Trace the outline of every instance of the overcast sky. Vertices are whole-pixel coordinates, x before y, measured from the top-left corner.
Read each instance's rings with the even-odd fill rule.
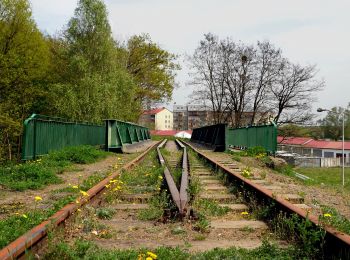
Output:
[[[302,64],[316,64],[319,70],[318,77],[325,80],[326,86],[324,90],[318,94],[318,102],[314,105],[314,109],[320,106],[327,108],[335,106],[346,106],[350,100],[350,0],[251,0],[211,0],[172,0],[105,0],[109,13],[109,17],[114,37],[119,40],[124,40],[134,34],[149,33],[152,39],[162,47],[181,56],[180,60],[184,69],[178,73],[177,79],[181,87],[175,90],[172,103],[184,104],[190,101],[188,97],[192,90],[185,84],[189,79],[188,70],[183,62],[185,54],[192,54],[205,33],[211,32],[222,38],[228,37],[248,43],[254,43],[258,40],[268,40],[281,49],[286,57],[295,62]],[[77,0],[31,0],[34,17],[40,29],[45,32],[53,34],[62,29],[74,12]]]

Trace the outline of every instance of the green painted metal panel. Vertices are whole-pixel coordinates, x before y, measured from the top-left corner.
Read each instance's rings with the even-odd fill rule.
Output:
[[[32,116],[25,120],[24,125],[23,139],[22,158],[24,160],[34,159],[39,156],[44,155],[52,151],[61,149],[67,146],[86,145],[104,145],[104,137],[105,127],[100,125],[92,124],[84,122],[72,122],[62,118],[52,117],[34,114]]]
[[[238,128],[229,128],[224,124],[218,124],[194,129],[192,134],[191,141],[208,144],[212,146],[218,150],[228,149],[230,147],[235,147],[239,148],[246,149],[251,147],[260,146],[264,147],[267,151],[271,153],[275,153],[277,149],[277,127],[275,124],[267,125],[253,126]]]
[[[218,124],[216,125],[206,126],[199,128],[193,129],[191,140],[192,141],[206,144],[213,147],[215,150],[220,151],[225,150],[225,138],[226,128],[227,128],[226,124]]]
[[[267,151],[271,153],[275,153],[277,149],[277,126],[273,123],[270,125],[264,125],[252,126],[241,128],[230,128],[227,130],[226,141],[227,146],[237,147],[245,149],[247,148],[259,146],[264,147]]]
[[[145,127],[133,123],[112,119],[106,119],[106,124],[107,128],[114,128],[106,131],[106,147],[105,145],[106,150],[110,150],[121,149],[126,145],[136,144],[137,143],[151,139],[150,138],[149,129]],[[114,139],[108,135],[116,135],[115,142],[109,142],[109,140]]]

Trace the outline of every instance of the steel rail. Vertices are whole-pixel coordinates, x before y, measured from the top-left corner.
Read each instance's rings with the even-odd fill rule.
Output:
[[[164,176],[170,193],[173,201],[174,201],[178,209],[179,213],[182,218],[186,215],[187,211],[188,197],[187,191],[188,187],[188,177],[187,156],[187,152],[186,148],[180,141],[176,140],[176,143],[183,149],[182,166],[182,174],[181,179],[180,190],[178,189],[172,176],[166,164],[163,156],[160,150],[165,144],[168,141],[165,139],[157,148],[158,157],[161,164],[164,168]]]
[[[91,201],[91,199],[95,197],[104,190],[109,181],[115,178],[120,174],[122,170],[126,170],[130,169],[144,158],[153,148],[159,144],[158,142],[148,148],[140,155],[106,178],[87,191],[88,196],[84,199],[81,199],[79,203],[72,203],[68,204],[62,208],[53,215],[18,238],[14,241],[9,244],[0,251],[0,260],[6,260],[15,259],[21,256],[28,250],[41,241],[47,234],[51,230],[52,230],[61,224],[71,216],[78,208]]]
[[[196,148],[188,142],[183,142],[199,155],[218,168],[222,170],[230,175],[238,181],[244,184],[245,187],[249,187],[253,190],[257,192],[261,198],[266,198],[274,202],[279,209],[287,213],[292,214],[296,214],[303,219],[307,219],[312,222],[316,226],[321,226],[322,223],[317,216],[310,214],[304,210],[296,206],[290,202],[283,198],[277,196],[271,191],[258,184],[254,183],[248,179],[245,178],[241,175],[233,171],[229,168],[222,164],[216,161]],[[325,247],[324,247],[326,255],[333,255],[335,251],[338,253],[336,257],[340,256],[340,259],[350,259],[350,236],[330,226],[325,226],[324,228],[326,232],[325,241]]]
[[[181,143],[177,138],[176,141],[181,148],[183,149],[182,164],[182,174],[181,178],[180,195],[181,211],[182,209],[183,214],[186,214],[187,212],[187,205],[189,200],[188,191],[189,180],[188,165],[188,161],[187,150],[186,146]]]
[[[158,157],[161,164],[164,168],[164,172],[163,172],[168,188],[172,198],[176,205],[179,210],[180,215],[182,214],[181,210],[180,195],[175,183],[175,182],[167,166],[166,165],[163,155],[161,153],[160,149],[163,148],[167,141],[167,139],[165,139],[157,148]]]

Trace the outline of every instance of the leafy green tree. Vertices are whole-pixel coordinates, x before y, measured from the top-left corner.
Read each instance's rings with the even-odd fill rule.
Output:
[[[324,119],[320,120],[319,122],[323,130],[325,138],[329,138],[331,139],[338,140],[342,139],[342,115],[344,112],[345,118],[345,139],[350,139],[350,103],[346,109],[339,107],[333,107],[327,114]]]
[[[43,92],[42,87],[42,80],[45,76],[47,72],[47,67],[49,60],[48,49],[44,37],[38,29],[32,17],[30,5],[27,0],[0,0],[0,115],[0,140],[2,144],[2,157],[11,159],[15,148],[19,156],[21,127],[22,121],[31,113],[33,106],[41,96]]]
[[[101,0],[80,0],[77,7],[73,18],[69,21],[68,26],[62,38],[52,40],[51,48],[53,52],[59,55],[54,55],[58,61],[54,63],[60,65],[54,69],[62,80],[52,85],[54,95],[50,98],[53,101],[55,110],[62,116],[78,120],[99,121],[104,118],[113,117],[128,120],[135,120],[138,113],[139,108],[133,100],[136,86],[132,78],[127,72],[119,63],[117,59],[118,55],[118,49],[112,37],[111,29],[108,20],[107,8]],[[65,69],[61,70],[61,64],[65,65]]]
[[[293,124],[285,124],[287,125],[283,125],[279,126],[278,131],[278,135],[284,137],[282,138],[293,137],[309,137],[315,139],[319,139],[323,138],[323,132],[321,127],[317,126],[305,126]]]
[[[128,71],[133,75],[138,87],[136,93],[135,100],[145,105],[155,102],[167,101],[171,99],[172,93],[175,86],[175,71],[180,69],[180,65],[175,62],[177,56],[163,49],[151,40],[149,35],[144,34],[139,36],[134,36],[129,39],[127,46],[128,53],[127,66]]]

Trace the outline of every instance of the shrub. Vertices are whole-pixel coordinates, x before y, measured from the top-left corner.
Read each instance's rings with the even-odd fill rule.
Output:
[[[73,146],[71,147],[67,147],[61,150],[57,151],[51,152],[48,157],[49,160],[58,161],[68,161],[73,163],[84,164],[92,163],[100,159],[104,158],[109,154],[101,150],[99,150],[92,146]]]
[[[248,156],[252,156],[252,157],[263,154],[266,155],[266,153],[267,153],[265,148],[260,146],[255,146],[257,147],[251,147],[246,150],[246,155]]]
[[[49,184],[60,183],[61,179],[57,176],[52,168],[42,164],[39,162],[31,162],[27,163],[16,165],[12,167],[0,168],[0,183],[5,186],[11,189],[21,191],[28,189],[38,189],[45,185]]]

